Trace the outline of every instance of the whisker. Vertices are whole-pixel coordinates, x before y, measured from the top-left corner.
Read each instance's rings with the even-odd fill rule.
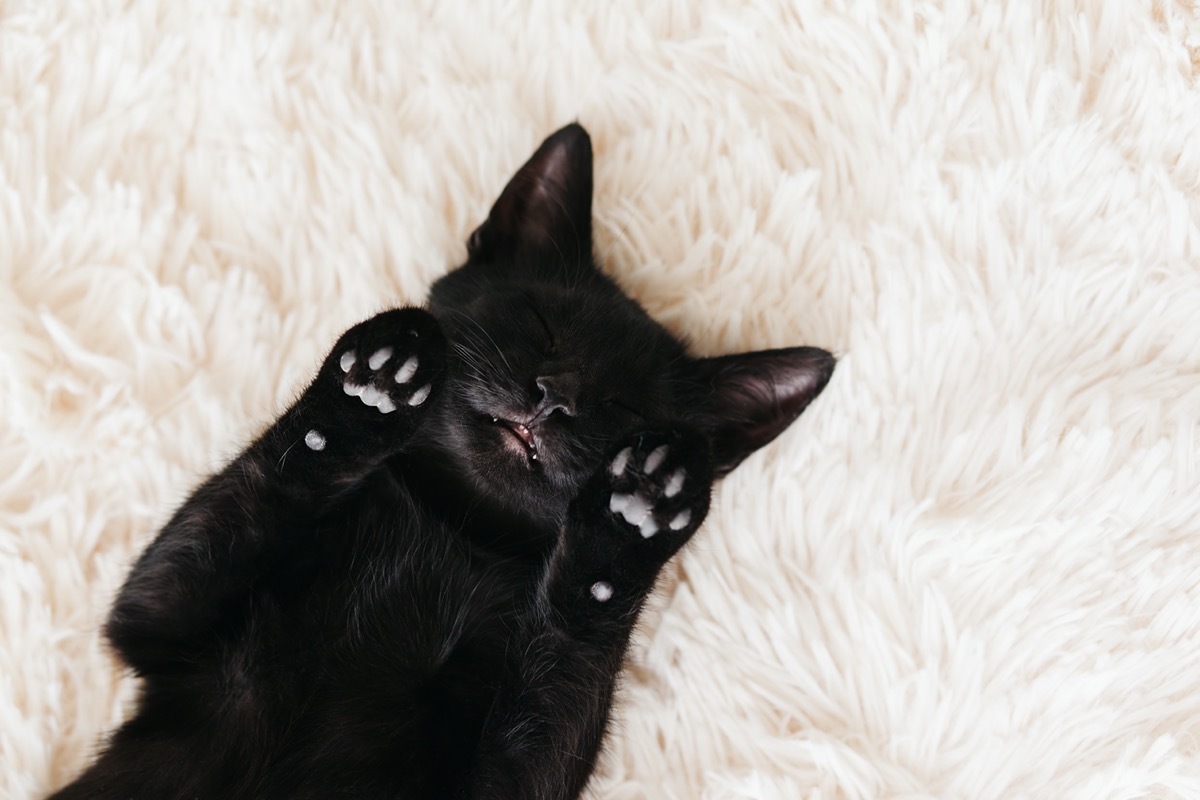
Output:
[[[469,315],[463,312],[454,309],[450,309],[453,314],[474,326],[477,331],[486,337],[507,368],[510,377],[515,377],[515,372],[504,353],[491,335],[481,324]]]

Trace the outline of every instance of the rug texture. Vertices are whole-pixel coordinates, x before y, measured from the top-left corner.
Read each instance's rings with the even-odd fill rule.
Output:
[[[0,2],[0,797],[35,798],[68,779],[128,710],[135,686],[104,649],[97,628],[132,559],[199,478],[225,462],[293,398],[341,330],[391,304],[421,302],[429,283],[465,258],[465,240],[512,171],[549,132],[578,118],[595,138],[597,247],[608,272],[702,355],[799,343],[831,348],[842,359],[831,385],[790,431],[723,482],[709,524],[669,573],[637,639],[603,765],[590,790],[596,798],[1200,798],[1200,30],[1195,5],[1171,0],[712,2],[705,0],[314,2],[7,0]]]

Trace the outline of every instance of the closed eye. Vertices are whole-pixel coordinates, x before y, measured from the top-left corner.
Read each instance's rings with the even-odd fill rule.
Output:
[[[542,315],[533,301],[527,299],[528,306],[533,314],[538,320],[542,327],[547,339],[547,348],[552,351],[555,347],[555,339],[549,325],[543,315]]]
[[[608,406],[617,407],[643,420],[648,418],[635,407],[618,397],[610,397],[604,399],[603,403]]]

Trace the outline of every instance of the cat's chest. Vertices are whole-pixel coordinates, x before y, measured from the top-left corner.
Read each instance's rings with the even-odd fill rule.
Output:
[[[361,496],[327,525],[326,544],[317,561],[321,573],[313,586],[313,606],[321,608],[330,627],[322,637],[335,648],[370,654],[372,660],[402,658],[419,671],[435,669],[457,650],[487,648],[492,641],[499,647],[532,598],[538,561],[497,554],[493,549],[482,547],[452,523],[389,487]]]

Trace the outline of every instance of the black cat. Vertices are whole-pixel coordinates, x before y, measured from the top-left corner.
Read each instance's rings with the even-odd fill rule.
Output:
[[[631,630],[660,570],[705,519],[712,482],[783,431],[826,385],[835,363],[826,351],[801,347],[698,360],[600,272],[593,260],[591,230],[592,156],[587,132],[573,124],[551,136],[508,184],[483,225],[470,238],[468,263],[435,282],[426,307],[384,312],[345,333],[299,400],[233,463],[198,488],[141,556],[115,602],[105,631],[118,655],[144,679],[137,713],[114,733],[94,765],[55,798],[575,798],[593,770]]]

